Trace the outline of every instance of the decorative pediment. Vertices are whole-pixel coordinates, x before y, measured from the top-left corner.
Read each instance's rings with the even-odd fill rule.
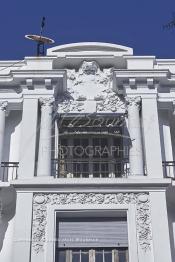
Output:
[[[132,48],[120,45],[107,43],[97,42],[83,42],[79,43],[73,43],[69,44],[61,45],[47,49],[47,55],[50,56],[50,55],[59,56],[61,52],[62,53],[71,54],[71,53],[85,55],[94,54],[92,55],[97,54],[100,52],[101,55],[106,54],[111,54],[111,53],[115,54],[115,56],[129,55],[133,55],[133,50]]]
[[[113,78],[113,69],[109,68],[101,70],[99,66],[96,61],[84,61],[81,65],[78,71],[71,69],[73,70],[67,69],[67,91],[64,96],[59,99],[58,106],[58,112],[85,112],[89,113],[102,112],[115,112],[125,110],[125,106],[124,101],[122,101],[120,97],[114,92],[112,88]]]

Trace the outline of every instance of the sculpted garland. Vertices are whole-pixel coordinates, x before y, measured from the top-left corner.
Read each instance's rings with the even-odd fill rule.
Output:
[[[151,247],[152,234],[151,233],[151,223],[150,214],[149,195],[145,193],[117,193],[113,194],[95,193],[56,193],[54,194],[35,194],[33,200],[33,219],[32,246],[35,252],[38,253],[44,250],[46,239],[46,234],[45,230],[47,223],[47,206],[52,205],[57,207],[60,205],[69,205],[78,204],[82,205],[89,204],[96,204],[100,205],[104,204],[106,205],[113,204],[117,205],[122,204],[136,204],[137,216],[136,223],[138,240],[141,248],[146,251],[150,249]]]
[[[125,104],[123,100],[113,91],[113,72],[112,68],[109,68],[101,70],[98,64],[94,61],[84,61],[80,67],[78,71],[71,69],[67,69],[67,92],[63,96],[59,98],[58,105],[58,112],[62,112],[66,113],[71,112],[83,112],[88,104],[88,101],[93,101],[96,105],[96,112],[116,112],[119,110],[125,110]]]

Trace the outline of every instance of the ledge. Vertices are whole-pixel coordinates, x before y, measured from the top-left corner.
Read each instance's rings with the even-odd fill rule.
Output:
[[[14,180],[9,183],[16,188],[60,188],[58,189],[67,188],[71,189],[70,188],[74,189],[75,188],[96,188],[100,189],[109,188],[114,189],[118,188],[122,188],[127,189],[127,188],[140,189],[144,188],[150,189],[154,189],[167,188],[171,183],[171,179],[167,178],[157,179],[158,178],[149,179],[145,177],[141,178],[52,178],[54,177],[46,178],[39,178],[35,177],[37,178],[22,180]]]
[[[4,182],[0,181],[0,189],[3,188],[11,187],[10,186],[10,182]]]

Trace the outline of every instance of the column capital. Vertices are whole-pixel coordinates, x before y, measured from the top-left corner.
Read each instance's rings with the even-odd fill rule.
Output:
[[[126,97],[126,105],[129,106],[137,106],[140,110],[141,102],[141,97],[139,96],[135,96],[133,97]]]
[[[175,100],[173,100],[172,105],[172,114],[174,118],[175,116]]]
[[[41,97],[40,96],[39,101],[42,107],[45,106],[53,106],[54,101],[55,101],[53,97]]]
[[[0,110],[2,111],[6,111],[8,104],[8,102],[6,101],[0,101]]]

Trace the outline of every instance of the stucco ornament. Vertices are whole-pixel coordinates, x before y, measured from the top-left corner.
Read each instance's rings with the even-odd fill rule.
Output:
[[[84,61],[81,66],[77,72],[74,70],[68,70],[67,73],[68,79],[72,82],[72,86],[84,86],[84,87],[89,83],[98,85],[109,86],[110,83],[112,79],[112,68],[100,70],[100,68],[96,61]]]
[[[81,112],[90,109],[91,114],[92,105],[89,101],[94,101],[96,106],[94,112],[100,112],[104,111],[111,112],[115,112],[119,109],[125,109],[125,103],[121,99],[112,89],[113,76],[113,72],[112,68],[108,68],[101,70],[99,66],[96,61],[84,61],[80,67],[78,71],[71,69],[67,69],[67,92],[61,97],[59,97],[58,104],[58,112]]]
[[[118,112],[116,111],[121,110],[125,112],[126,107],[125,106],[125,102],[113,91],[109,87],[109,89],[103,91],[101,95],[101,99],[100,100],[100,96],[96,98],[98,102],[97,103],[97,113],[98,111],[100,112],[104,111],[105,112]]]
[[[133,97],[126,97],[126,103],[127,107],[131,106],[135,106],[139,108],[140,110],[141,104],[141,97],[139,96],[135,96]]]
[[[46,235],[47,213],[47,205],[55,205],[56,208],[59,208],[59,204],[63,206],[68,205],[78,204],[83,205],[89,204],[102,205],[102,204],[109,205],[113,204],[117,206],[121,204],[132,204],[136,205],[137,217],[136,224],[138,239],[140,246],[145,252],[151,248],[151,239],[152,241],[151,226],[149,196],[147,193],[116,193],[112,194],[102,193],[54,193],[50,194],[35,194],[33,198],[33,214],[32,237],[32,246],[35,252],[38,253],[44,251],[44,248],[46,240]]]
[[[8,104],[8,102],[6,101],[0,101],[0,110],[5,111],[6,111]]]
[[[139,240],[139,242],[142,248],[146,251],[151,248],[151,247],[150,243],[152,239],[151,226],[150,228],[151,221],[150,214],[150,210],[148,196],[144,194],[140,194],[138,198],[137,209],[137,232]]]
[[[54,98],[52,97],[41,97],[40,96],[39,101],[42,107],[45,106],[52,106],[54,102]]]

